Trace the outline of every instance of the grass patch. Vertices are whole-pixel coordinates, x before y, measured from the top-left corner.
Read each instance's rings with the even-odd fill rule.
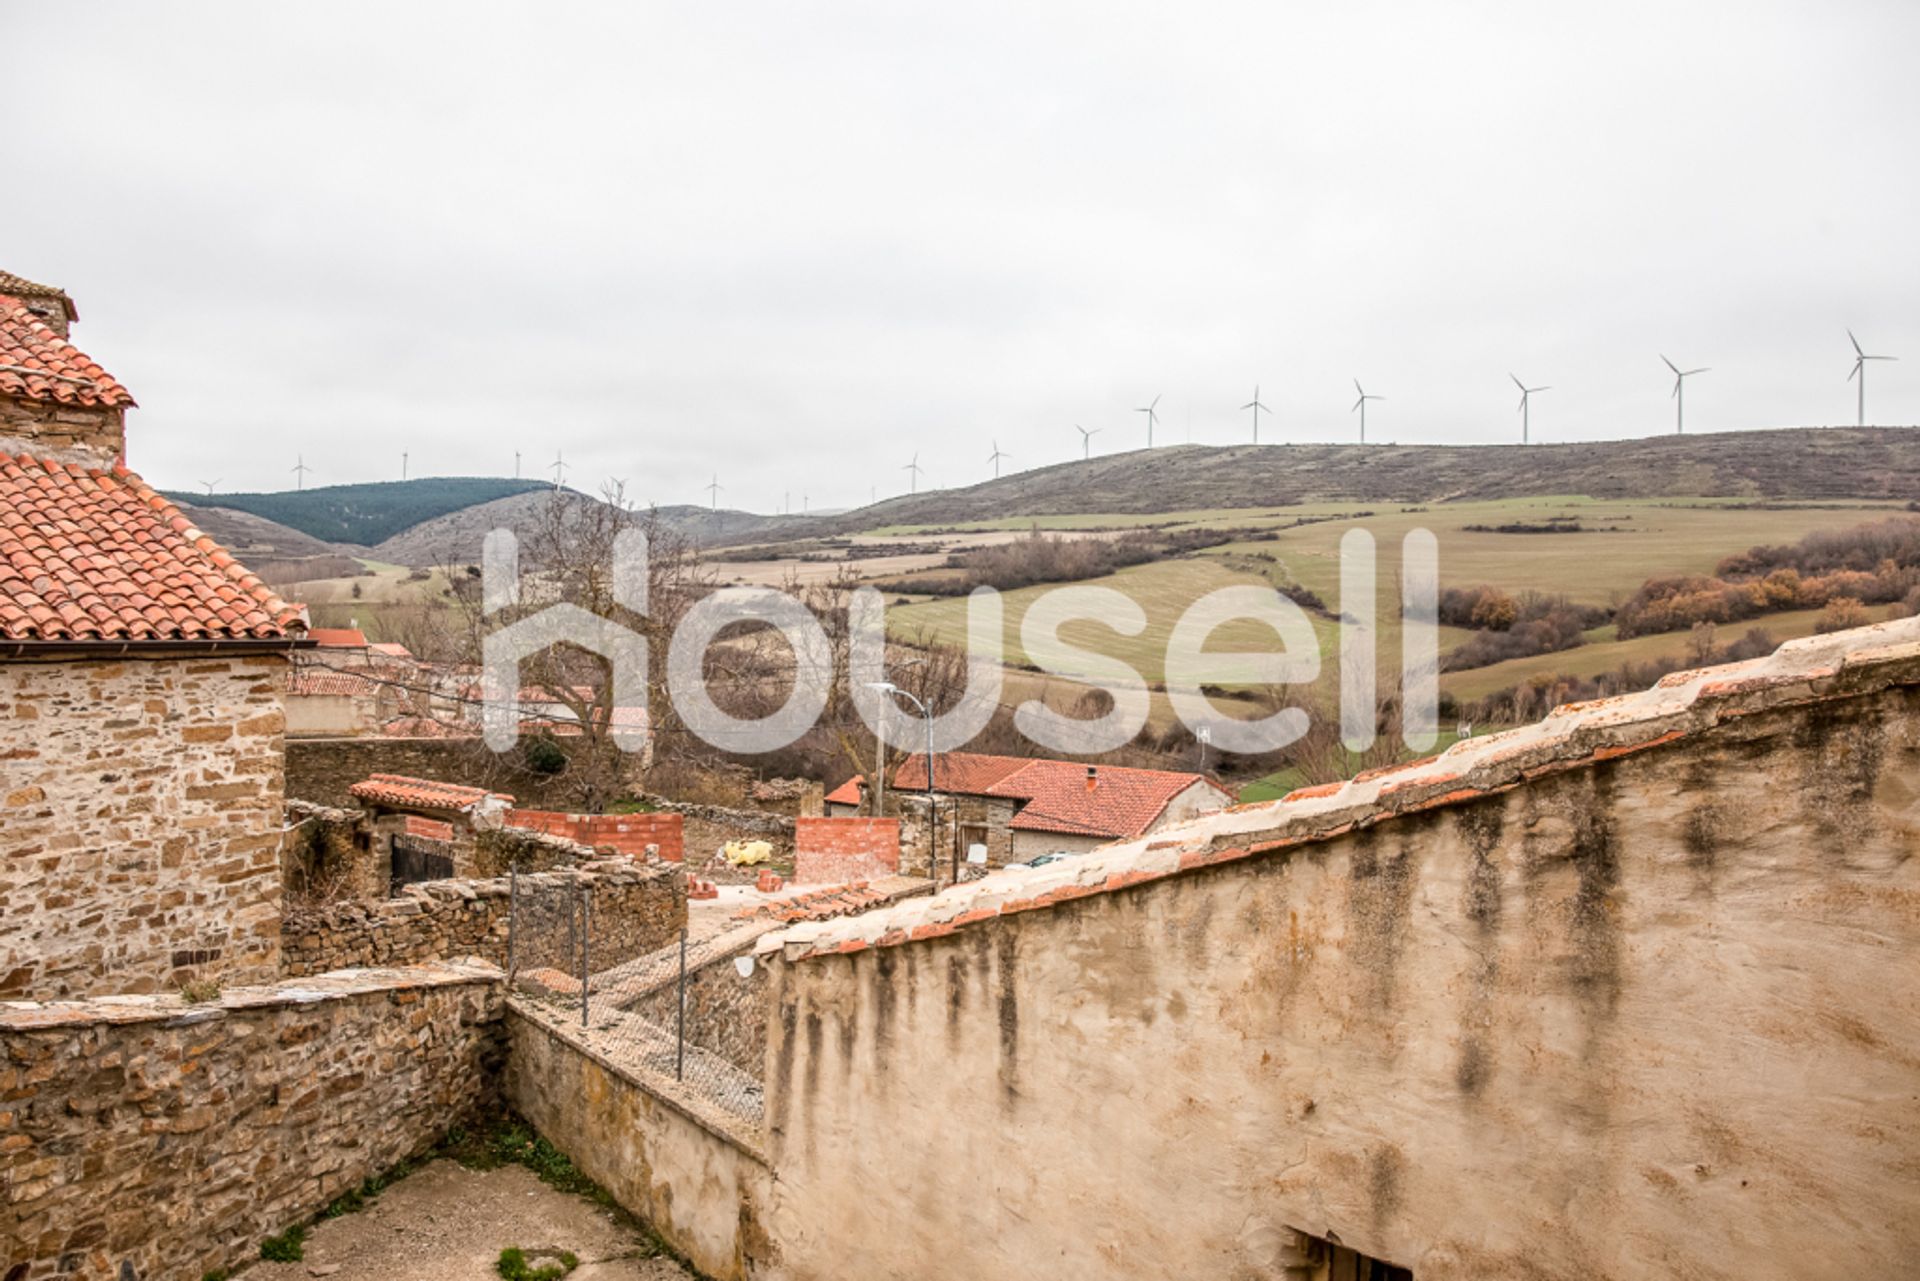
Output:
[[[265,1238],[260,1245],[260,1257],[264,1260],[276,1262],[296,1262],[304,1259],[304,1241],[306,1229],[303,1225],[294,1225],[279,1235]]]
[[[557,1254],[557,1262],[535,1267],[530,1266],[525,1252],[519,1247],[508,1247],[502,1251],[496,1264],[496,1271],[504,1281],[558,1281],[578,1267],[578,1258],[570,1252],[560,1250]]]
[[[189,981],[181,986],[180,991],[183,1000],[190,1005],[206,1004],[219,1001],[222,991],[220,983],[215,979]]]

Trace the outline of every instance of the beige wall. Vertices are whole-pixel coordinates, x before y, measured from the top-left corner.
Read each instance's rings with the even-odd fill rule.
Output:
[[[772,963],[768,1111],[776,1196],[768,1222],[788,1277],[1279,1278],[1297,1228],[1412,1268],[1418,1281],[1837,1278],[1914,1274],[1920,1258],[1920,693],[1901,691],[1747,715],[1674,743],[1331,839],[973,924],[922,942]]]
[[[1180,824],[1198,816],[1225,808],[1233,803],[1230,797],[1212,785],[1202,782],[1196,782],[1177,794],[1147,831],[1156,832]]]
[[[194,977],[236,982],[268,981],[278,973],[284,656],[105,661],[0,662],[0,998],[151,992],[173,988]]]
[[[302,695],[289,697],[287,701],[287,733],[291,735],[329,735],[362,733],[370,728],[372,721],[361,701],[351,696],[339,695]]]
[[[733,1135],[719,1117],[701,1117],[697,1103],[678,1105],[587,1046],[571,1029],[537,1019],[513,1003],[507,1012],[511,1046],[506,1077],[507,1101],[623,1206],[643,1217],[660,1235],[714,1281],[734,1281],[763,1273],[771,1247],[759,1215],[772,1197],[770,1169],[745,1135]]]

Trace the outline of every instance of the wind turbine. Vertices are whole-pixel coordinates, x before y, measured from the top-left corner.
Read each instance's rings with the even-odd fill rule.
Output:
[[[1551,389],[1550,385],[1537,388],[1528,388],[1514,375],[1510,374],[1510,378],[1520,390],[1522,394],[1519,409],[1523,417],[1523,445],[1530,442],[1530,422],[1529,399],[1531,394]]]
[[[917,450],[911,462],[902,468],[910,472],[910,493],[917,493],[917,481],[923,469],[919,465],[917,461]]]
[[[993,463],[995,479],[999,479],[1000,474],[999,462],[1004,458],[1011,458],[1012,455],[999,451],[996,440],[989,461]]]
[[[305,474],[312,469],[305,465],[303,455],[297,455],[297,463],[291,470],[296,476],[296,490],[303,489]]]
[[[407,479],[409,455],[407,451],[403,451],[402,456],[402,478],[403,482]]]
[[[717,510],[717,494],[722,491],[723,487],[719,486],[717,480],[717,473],[714,474],[709,486],[703,488],[705,492],[709,492],[710,498],[710,510]]]
[[[521,451],[516,450],[514,453],[515,461],[515,471],[514,475],[516,480],[521,479],[522,456]]]
[[[1354,382],[1359,396],[1352,408],[1360,413],[1360,443],[1364,444],[1366,440],[1366,425],[1365,404],[1371,400],[1385,400],[1383,396],[1366,394],[1356,378]]]
[[[1076,423],[1076,429],[1083,435],[1083,461],[1090,458],[1090,441],[1092,436],[1099,433],[1104,429],[1087,429]]]
[[[1239,408],[1243,410],[1253,410],[1253,443],[1257,445],[1259,441],[1259,415],[1263,410],[1271,414],[1272,410],[1261,402],[1258,383],[1256,385],[1253,399]]]
[[[549,468],[555,475],[554,486],[556,490],[563,486],[566,467],[563,460],[563,451],[557,450],[555,463]]]
[[[1147,407],[1137,408],[1135,412],[1141,412],[1147,415],[1147,446],[1150,450],[1153,446],[1153,431],[1157,421],[1157,415],[1156,408],[1161,395],[1156,395]]]
[[[1865,427],[1864,406],[1865,362],[1872,360],[1896,361],[1897,357],[1878,355],[1870,355],[1864,352],[1849,328],[1848,334],[1856,353],[1856,360],[1853,368],[1848,377],[1851,382],[1857,374],[1859,379],[1857,392],[1858,398],[1858,426]]]
[[[206,488],[207,496],[211,497],[214,493],[214,487],[221,481],[217,479],[212,481],[203,480],[199,482]]]
[[[1676,434],[1684,433],[1684,378],[1709,371],[1709,367],[1704,367],[1683,371],[1662,354],[1661,359],[1676,376],[1672,397],[1676,400]]]

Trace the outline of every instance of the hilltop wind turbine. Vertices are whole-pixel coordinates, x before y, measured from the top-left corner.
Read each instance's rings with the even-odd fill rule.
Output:
[[[514,475],[516,480],[521,479],[522,454],[517,449],[514,453],[515,461],[515,471]]]
[[[1271,414],[1272,410],[1261,402],[1258,383],[1256,384],[1253,399],[1239,408],[1243,410],[1253,410],[1253,443],[1257,445],[1259,441],[1259,415],[1263,410]]]
[[[305,474],[312,469],[305,465],[303,455],[297,455],[296,465],[290,469],[296,476],[296,490],[303,489]]]
[[[555,463],[549,468],[555,475],[554,486],[556,490],[563,486],[566,467],[563,460],[563,451],[557,450]]]
[[[1103,429],[1098,428],[1089,430],[1078,424],[1075,424],[1077,430],[1083,435],[1083,461],[1090,458],[1090,441],[1092,436],[1100,433]]]
[[[1683,371],[1662,354],[1661,359],[1676,376],[1672,397],[1676,400],[1676,434],[1684,434],[1684,378],[1709,371],[1709,367],[1704,367]]]
[[[1510,373],[1510,378],[1520,390],[1522,394],[1519,409],[1523,417],[1523,445],[1530,442],[1530,410],[1529,403],[1530,395],[1552,389],[1549,385],[1536,388],[1528,388],[1514,375]]]
[[[1147,446],[1150,450],[1153,446],[1153,431],[1157,421],[1157,404],[1162,395],[1156,395],[1147,407],[1137,408],[1135,412],[1141,412],[1147,415]]]
[[[1897,357],[1878,355],[1870,355],[1864,352],[1849,328],[1848,335],[1856,352],[1856,361],[1848,377],[1850,382],[1857,375],[1859,380],[1857,389],[1858,401],[1858,426],[1864,427],[1864,408],[1865,362],[1872,360],[1896,361]]]
[[[1351,410],[1357,410],[1360,415],[1360,443],[1366,443],[1366,421],[1365,404],[1371,400],[1385,400],[1384,396],[1366,394],[1356,378],[1354,384],[1358,393],[1358,397]]]
[[[718,485],[716,472],[713,476],[708,487],[702,487],[710,496],[710,510],[717,510],[717,495],[725,488]]]
[[[404,483],[408,476],[408,469],[409,455],[407,451],[403,451],[402,456],[402,479]]]
[[[917,493],[917,481],[923,470],[917,462],[917,450],[911,462],[902,468],[910,472],[910,493]]]
[[[221,481],[218,479],[211,481],[203,480],[199,482],[205,487],[209,497],[213,496],[214,488]]]
[[[1001,460],[1013,456],[998,450],[997,439],[994,443],[993,451],[989,458],[993,465],[995,478],[998,479],[1000,475],[999,465]]]

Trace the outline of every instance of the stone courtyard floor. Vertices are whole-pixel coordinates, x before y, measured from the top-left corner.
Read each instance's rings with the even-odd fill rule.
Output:
[[[387,1188],[364,1209],[316,1224],[307,1233],[302,1262],[255,1262],[243,1274],[247,1281],[301,1281],[313,1277],[331,1277],[341,1281],[499,1281],[495,1266],[503,1249],[517,1245],[528,1255],[568,1250],[580,1259],[567,1281],[691,1281],[692,1275],[669,1259],[645,1257],[648,1243],[606,1209],[585,1198],[550,1188],[524,1166],[510,1164],[487,1170],[469,1169],[449,1159],[435,1160]]]

